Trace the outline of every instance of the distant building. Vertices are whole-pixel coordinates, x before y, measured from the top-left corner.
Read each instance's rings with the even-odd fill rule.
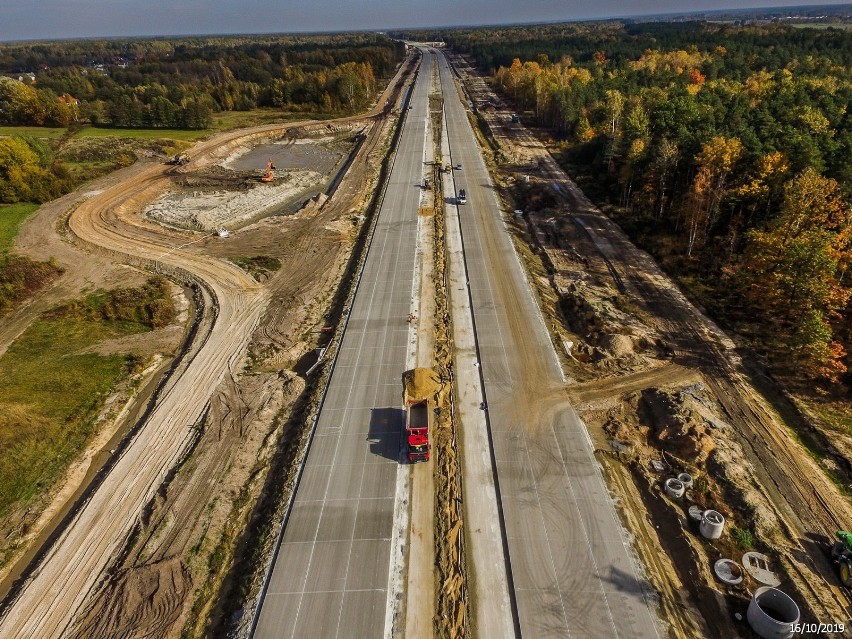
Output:
[[[71,112],[74,122],[78,122],[79,114],[78,105],[79,107],[79,100],[71,95],[63,94],[57,98],[57,101],[64,103],[72,107],[72,112]]]

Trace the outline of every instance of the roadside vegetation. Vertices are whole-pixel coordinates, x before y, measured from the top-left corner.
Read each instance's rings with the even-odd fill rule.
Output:
[[[25,257],[14,255],[11,251],[14,239],[18,232],[20,225],[39,205],[24,203],[11,205],[0,205],[0,319],[22,301],[42,288],[61,273],[61,268],[50,262],[38,262]]]
[[[253,256],[251,257],[246,256],[231,259],[234,263],[257,279],[259,280],[267,278],[282,267],[279,259],[271,256]]]
[[[143,286],[97,293],[54,309],[32,324],[9,348],[0,360],[0,474],[0,518],[7,519],[0,527],[6,530],[5,538],[20,536],[27,529],[9,530],[9,515],[16,521],[31,500],[48,490],[68,465],[81,451],[93,435],[106,398],[138,363],[131,356],[98,354],[90,349],[100,341],[159,328],[173,321],[175,312],[167,281],[154,277]],[[0,551],[0,566],[4,563],[10,548],[4,543]]]
[[[790,388],[821,402],[825,396],[842,404],[850,397],[852,358],[852,282],[847,271],[852,261],[852,214],[849,203],[852,192],[852,123],[847,112],[852,96],[852,41],[845,32],[764,25],[739,26],[701,23],[605,24],[543,26],[449,32],[445,41],[470,56],[491,78],[493,84],[530,122],[548,128],[559,157],[587,194],[605,206],[638,244],[647,249],[716,318],[746,337]]]

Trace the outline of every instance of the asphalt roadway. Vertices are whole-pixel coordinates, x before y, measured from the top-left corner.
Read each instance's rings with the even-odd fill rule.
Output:
[[[444,55],[438,54],[452,162],[463,166],[454,176],[456,189],[465,188],[467,201],[459,210],[478,345],[497,472],[510,572],[517,614],[517,632],[525,638],[572,637],[587,639],[661,636],[643,584],[594,455],[587,432],[562,393],[565,382],[548,333],[502,219],[496,194]],[[477,592],[477,600],[488,596],[488,592]]]
[[[397,474],[409,471],[400,461],[404,415],[402,407],[402,375],[406,367],[409,336],[408,314],[412,303],[417,226],[424,153],[431,57],[426,55],[419,71],[377,224],[334,370],[265,592],[253,637],[257,639],[285,638],[380,637],[388,635],[389,606],[394,605],[389,590]]]

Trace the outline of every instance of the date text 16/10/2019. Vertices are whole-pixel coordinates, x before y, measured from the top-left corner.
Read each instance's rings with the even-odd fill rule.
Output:
[[[795,623],[793,629],[793,633],[800,633],[804,635],[813,634],[826,634],[843,633],[845,630],[845,623]]]

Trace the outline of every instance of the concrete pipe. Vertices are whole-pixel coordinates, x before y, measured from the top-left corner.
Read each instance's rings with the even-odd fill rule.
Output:
[[[721,537],[725,523],[725,519],[721,514],[714,510],[706,510],[703,514],[699,529],[702,536],[708,539],[717,539]]]
[[[674,478],[666,479],[665,486],[665,491],[671,498],[682,498],[685,492],[685,485],[679,480]]]
[[[693,480],[692,476],[688,473],[682,473],[678,475],[677,479],[684,484],[685,488],[689,489],[693,487]]]
[[[753,595],[747,611],[747,619],[754,632],[764,639],[788,639],[794,635],[794,629],[800,618],[800,613],[797,604],[785,593],[773,587],[764,586],[757,589]]]

